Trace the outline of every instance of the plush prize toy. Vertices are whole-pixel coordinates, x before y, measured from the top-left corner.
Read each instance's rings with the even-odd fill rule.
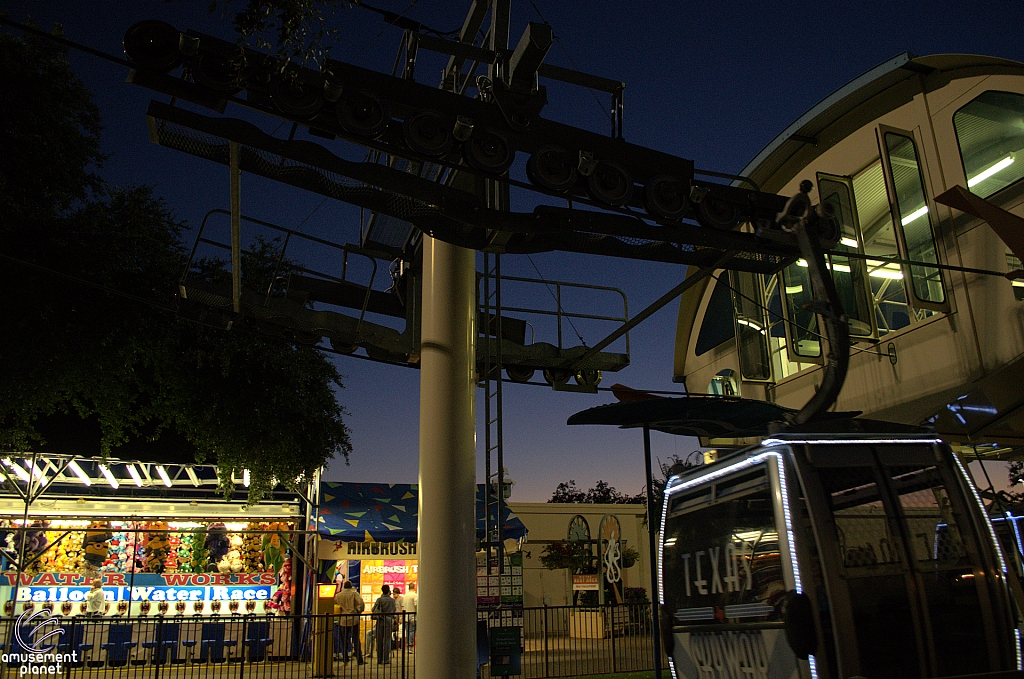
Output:
[[[104,521],[93,521],[86,532],[83,542],[83,558],[87,571],[95,572],[107,561],[110,550],[110,542],[113,537],[109,524]]]
[[[152,573],[163,573],[165,569],[165,562],[170,550],[170,545],[168,537],[168,523],[161,521],[147,523],[143,548],[144,562],[144,571]]]
[[[291,560],[285,561],[280,571],[280,585],[271,598],[266,604],[266,608],[276,612],[278,615],[284,615],[290,612],[291,596],[291,575],[292,571]]]
[[[228,539],[226,525],[222,522],[216,522],[209,526],[205,542],[209,564],[208,570],[212,570],[216,568],[218,563],[225,557],[230,550],[230,543]]]
[[[261,537],[258,533],[246,532],[243,541],[243,546],[241,550],[245,573],[256,573],[262,571],[263,561],[263,556],[261,546]],[[262,529],[259,523],[251,522],[247,525],[247,531],[257,531]]]
[[[281,534],[277,532],[263,534],[262,540],[263,558],[265,566],[268,570],[276,573],[280,571],[284,563],[284,551],[283,542]],[[278,522],[268,524],[267,530],[276,531],[287,528],[287,524]]]

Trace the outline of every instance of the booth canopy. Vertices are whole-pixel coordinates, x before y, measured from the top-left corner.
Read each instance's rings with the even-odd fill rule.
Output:
[[[386,484],[321,482],[318,532],[324,538],[347,541],[412,542],[417,541],[418,515],[418,484]],[[506,505],[504,511],[503,538],[517,539],[526,537],[527,529],[517,516]],[[485,536],[484,505],[484,485],[479,483],[476,488],[476,538],[483,540]],[[492,505],[491,512],[492,526],[497,512],[496,505]]]

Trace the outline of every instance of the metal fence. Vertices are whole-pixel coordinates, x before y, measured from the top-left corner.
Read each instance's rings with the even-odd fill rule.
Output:
[[[337,616],[155,616],[134,618],[118,617],[49,617],[36,610],[36,617],[0,618],[0,671],[10,676],[58,675],[71,679],[122,677],[131,679],[304,679],[318,675],[382,679],[415,679],[415,614],[395,614],[382,623],[369,614],[361,616],[358,625],[342,627]],[[598,608],[554,607],[525,609],[523,619],[521,675],[524,679],[644,670],[653,668],[650,606],[621,605]],[[485,664],[481,676],[490,676]],[[358,637],[359,654],[354,646]]]

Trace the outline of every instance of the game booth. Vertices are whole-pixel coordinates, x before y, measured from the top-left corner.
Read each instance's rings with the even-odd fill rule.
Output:
[[[215,662],[241,658],[255,659],[296,657],[301,651],[303,633],[299,621],[311,598],[313,546],[306,529],[311,523],[309,496],[315,496],[318,477],[305,484],[308,495],[277,487],[256,504],[248,505],[248,471],[233,480],[234,488],[225,496],[216,465],[174,464],[42,454],[22,456],[14,454],[0,461],[4,484],[0,494],[0,605],[10,650],[24,640],[16,626],[39,625],[40,616],[57,620],[61,626],[77,625],[74,638],[60,637],[66,648],[76,647],[85,663],[110,666],[191,659]],[[102,584],[102,596],[89,611],[88,596],[94,582]]]

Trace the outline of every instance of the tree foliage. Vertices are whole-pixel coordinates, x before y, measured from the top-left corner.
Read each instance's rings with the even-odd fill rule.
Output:
[[[646,488],[635,495],[624,494],[603,480],[599,480],[595,485],[585,491],[578,487],[575,480],[559,483],[548,502],[553,503],[594,504],[647,504]],[[701,464],[703,459],[697,450],[684,459],[673,454],[666,462],[658,461],[660,475],[652,478],[653,513],[656,526],[660,524],[661,506],[663,495],[667,481],[673,475],[678,474],[691,467]]]
[[[577,486],[574,479],[567,482],[559,483],[548,502],[553,503],[617,504],[641,504],[646,501],[642,492],[636,495],[625,495],[605,481],[600,480],[592,487],[584,491]]]
[[[236,5],[233,0],[212,0],[209,6],[211,14],[219,10],[231,16],[232,26],[245,46],[262,51],[270,51],[286,62],[293,61],[323,69],[330,45],[337,41],[338,30],[329,23],[336,11],[354,4],[340,0],[250,0]]]
[[[272,478],[288,483],[307,477],[335,455],[347,457],[352,445],[333,389],[342,387],[336,368],[314,349],[264,337],[241,324],[225,332],[179,319],[174,315],[175,291],[187,258],[182,239],[186,228],[148,187],[112,187],[100,179],[100,118],[87,89],[71,72],[62,50],[43,41],[0,34],[0,242],[4,243],[0,276],[5,292],[0,307],[4,328],[0,367],[0,450],[29,451],[45,442],[37,426],[41,417],[63,412],[99,421],[102,454],[113,453],[132,436],[158,437],[172,428],[198,449],[198,461],[216,459],[224,480],[249,468],[252,500],[269,490]],[[277,257],[273,243],[260,242],[245,264],[252,270]],[[218,275],[219,262],[202,262],[208,276]]]

